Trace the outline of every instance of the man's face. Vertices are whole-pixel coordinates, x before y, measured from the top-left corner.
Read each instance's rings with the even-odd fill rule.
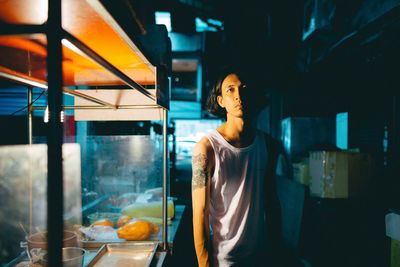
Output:
[[[218,96],[218,102],[220,106],[226,109],[227,116],[232,116],[236,117],[243,118],[244,113],[244,109],[246,109],[248,104],[248,90],[247,85],[242,83],[242,82],[236,74],[229,74],[223,81],[221,88],[221,96]]]

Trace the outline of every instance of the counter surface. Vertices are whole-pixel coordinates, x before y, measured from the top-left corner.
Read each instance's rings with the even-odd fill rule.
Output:
[[[176,205],[175,208],[175,216],[173,220],[171,220],[171,225],[168,226],[168,241],[170,249],[174,248],[173,247],[173,242],[179,226],[185,207],[184,205]],[[162,266],[164,260],[167,253],[163,251],[159,248],[159,249],[156,253],[155,257],[152,262],[151,266]],[[85,256],[84,262],[84,266],[87,266],[90,262],[96,255],[98,251],[98,249],[92,250],[88,250],[87,248],[87,252]],[[160,232],[158,236],[158,237],[153,240],[162,240],[161,231]]]

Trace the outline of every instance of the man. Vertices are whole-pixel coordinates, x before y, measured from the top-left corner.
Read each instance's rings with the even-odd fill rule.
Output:
[[[266,135],[256,129],[256,118],[257,112],[260,108],[261,98],[247,81],[245,73],[234,69],[224,69],[211,92],[207,103],[210,112],[221,117],[225,117],[226,122],[198,142],[193,150],[192,165],[193,174],[192,179],[193,224],[195,248],[199,266],[272,266],[267,264],[274,252],[273,248],[278,246],[280,230],[279,225],[280,216],[274,180],[276,157],[272,154],[273,148]]]

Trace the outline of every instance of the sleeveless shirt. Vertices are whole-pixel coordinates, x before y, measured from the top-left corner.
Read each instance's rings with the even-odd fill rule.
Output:
[[[264,135],[261,131],[257,131],[257,133],[252,144],[243,148],[237,148],[228,143],[218,131],[214,130],[207,135],[208,138],[213,148],[215,157],[215,169],[210,182],[209,203],[209,217],[211,237],[210,260],[212,259],[214,266],[230,266],[256,254],[256,252],[261,250],[265,244],[266,240],[265,236],[264,197],[264,180],[266,171],[267,151]]]

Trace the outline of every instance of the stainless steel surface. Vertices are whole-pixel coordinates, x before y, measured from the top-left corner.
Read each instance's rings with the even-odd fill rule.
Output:
[[[92,101],[92,102],[106,106],[110,108],[116,108],[115,105],[113,105],[109,103],[92,97],[87,95],[80,92],[75,91],[67,88],[63,88],[64,93],[67,94],[78,97],[80,97],[84,99]]]
[[[155,257],[153,257],[153,258],[152,266],[157,267],[162,267],[164,263],[166,256],[167,256],[167,252],[163,251],[164,252],[156,252],[156,253]],[[153,259],[155,258],[157,259],[155,260]]]
[[[43,88],[47,89],[47,85],[45,82],[33,79],[32,77],[25,76],[18,73],[14,72],[16,74],[11,74],[1,70],[1,67],[0,69],[0,77],[2,77],[12,81],[16,81],[16,82],[24,84],[29,85],[36,87]]]
[[[161,108],[157,105],[121,105],[119,106],[115,106],[115,109],[160,109],[160,110],[164,108]],[[76,105],[74,106],[63,106],[63,109],[93,109],[109,109],[109,107],[105,106],[100,106],[80,105]],[[33,106],[33,109],[36,110],[42,110],[46,109],[46,106]]]
[[[168,112],[165,108],[163,111],[163,203],[162,207],[163,223],[162,232],[163,250],[166,251],[168,250],[168,232],[167,221],[168,215],[167,198],[168,194],[167,189],[169,178],[169,172],[168,149]]]
[[[154,242],[144,241],[140,242],[138,241],[136,242],[128,242],[111,244],[107,244],[102,247],[97,254],[93,259],[87,266],[108,267],[116,266],[119,267],[131,266],[144,267],[149,267],[152,260],[156,251],[159,242]]]
[[[1,77],[14,81],[25,84],[30,86],[37,87],[45,89],[48,89],[48,85],[45,81],[41,81],[34,78],[33,77],[25,76],[24,75],[19,73],[11,74],[1,70],[1,67],[0,69],[0,77]],[[93,102],[99,104],[106,106],[109,108],[115,108],[115,106],[111,104],[106,102],[86,95],[64,87],[63,90],[64,93],[70,95],[80,97],[82,98]]]

